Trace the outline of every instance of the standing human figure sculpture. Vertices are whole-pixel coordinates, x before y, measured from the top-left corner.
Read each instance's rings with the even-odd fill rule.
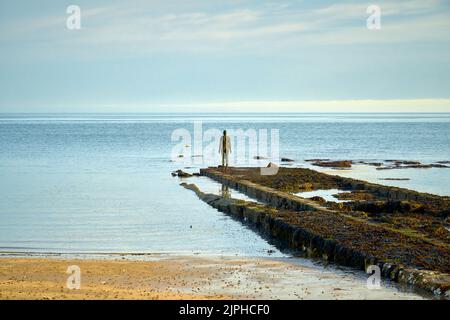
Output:
[[[220,139],[219,153],[221,154],[222,158],[222,166],[225,170],[228,168],[229,160],[229,155],[231,152],[231,140],[229,136],[227,136],[227,132],[224,129],[223,134],[223,135]]]

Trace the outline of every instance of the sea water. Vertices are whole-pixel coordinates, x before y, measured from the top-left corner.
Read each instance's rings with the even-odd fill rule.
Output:
[[[201,121],[203,129],[279,130],[279,155],[297,160],[291,166],[311,166],[303,160],[314,158],[376,160],[394,159],[422,161],[428,163],[450,160],[450,114],[165,114],[2,114],[0,118],[0,252],[80,253],[151,253],[206,254],[250,256],[286,256],[271,244],[240,223],[210,207],[198,199],[194,193],[179,186],[183,179],[171,177],[171,171],[179,169],[196,172],[204,164],[173,161],[172,152],[175,143],[170,139],[175,129],[193,131],[194,123]],[[367,167],[339,173],[388,184],[399,184],[403,187],[444,195],[450,195],[450,169],[415,169],[380,171]],[[381,181],[378,177],[398,177],[411,178],[407,181]],[[266,166],[269,159],[260,161],[262,166]],[[215,191],[220,189],[215,185],[210,185]]]

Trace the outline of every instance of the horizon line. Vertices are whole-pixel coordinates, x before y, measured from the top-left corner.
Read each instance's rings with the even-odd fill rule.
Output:
[[[57,115],[68,114],[66,115],[75,114],[128,114],[132,115],[149,114],[162,114],[166,115],[177,114],[450,114],[450,110],[448,111],[414,111],[410,112],[400,111],[368,111],[352,112],[346,111],[338,112],[316,111],[318,112],[306,111],[301,112],[289,111],[189,111],[191,112],[179,111],[165,112],[157,111],[153,112],[141,111],[130,112],[120,111],[116,111],[78,112],[0,112],[0,115],[50,115],[52,114]]]
[[[155,102],[143,101],[115,102],[96,102],[67,105],[56,103],[25,106],[8,107],[4,105],[0,108],[0,113],[118,113],[242,113],[445,113],[450,112],[450,98],[422,98],[420,99],[364,99],[320,100],[250,100],[208,101],[196,102],[192,101],[182,102]],[[10,110],[15,108],[17,111]]]

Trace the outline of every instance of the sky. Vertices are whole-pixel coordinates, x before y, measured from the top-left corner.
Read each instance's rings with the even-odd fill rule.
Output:
[[[127,1],[79,0],[62,1],[48,0],[0,0],[0,112],[207,112],[450,112],[450,0],[333,1],[195,0],[131,0]],[[381,30],[368,30],[366,22],[369,16],[366,8],[376,4],[381,10]],[[69,5],[77,5],[81,11],[81,28],[72,31],[65,24],[70,16],[66,11]]]

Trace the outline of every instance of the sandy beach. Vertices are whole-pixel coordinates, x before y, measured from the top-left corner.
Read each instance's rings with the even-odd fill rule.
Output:
[[[312,268],[287,261],[255,258],[186,257],[180,256],[169,256],[150,261],[110,260],[71,260],[48,258],[0,258],[0,299],[43,299],[47,300],[98,299],[272,299],[423,299],[417,295],[384,287],[378,290],[368,290],[364,278],[357,278],[349,272],[336,275],[336,271]],[[81,268],[81,289],[72,291],[66,287],[67,276],[66,269],[73,264]]]

